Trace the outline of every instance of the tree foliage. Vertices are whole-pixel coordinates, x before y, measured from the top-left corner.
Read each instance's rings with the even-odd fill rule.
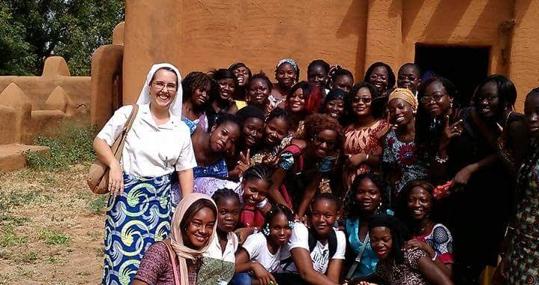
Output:
[[[31,74],[40,75],[45,58],[52,55],[58,55],[65,58],[73,75],[89,75],[90,71],[91,54],[98,47],[111,42],[113,27],[124,19],[124,2],[120,0],[1,0],[0,5],[0,74],[9,74],[20,75]]]

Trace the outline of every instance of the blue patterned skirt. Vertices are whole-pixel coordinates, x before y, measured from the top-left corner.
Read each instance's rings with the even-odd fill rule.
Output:
[[[107,214],[105,224],[105,245],[104,256],[105,254],[103,284],[130,284],[135,276],[144,253],[154,242],[165,239],[169,235],[173,208],[171,202],[171,175],[143,178],[131,176],[124,173],[124,193],[118,197],[110,196],[107,205]]]

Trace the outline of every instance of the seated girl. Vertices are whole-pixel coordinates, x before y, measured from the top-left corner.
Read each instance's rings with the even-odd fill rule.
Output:
[[[453,262],[453,255],[452,251],[453,245],[453,239],[451,234],[447,227],[442,224],[434,222],[434,214],[433,216],[435,201],[432,194],[434,186],[426,181],[416,180],[408,183],[404,188],[400,197],[398,213],[400,219],[405,222],[412,235],[412,239],[407,243],[407,247],[414,248],[418,248],[428,253],[429,256],[441,270],[451,277],[451,269]]]
[[[208,132],[200,128],[196,129],[192,136],[192,141],[196,159],[198,166],[193,169],[195,179],[201,177],[205,177],[209,176],[226,178],[228,175],[228,169],[226,163],[225,156],[230,150],[235,148],[236,143],[239,139],[240,133],[240,124],[234,115],[224,113],[219,115],[218,119],[214,125]]]
[[[217,206],[217,237],[213,240],[208,249],[203,255],[203,263],[199,272],[198,284],[227,284],[232,278],[234,273],[235,259],[235,253],[238,248],[238,239],[234,232],[238,224],[241,205],[239,197],[235,192],[229,189],[223,188],[216,191],[212,197]]]
[[[369,233],[371,245],[379,259],[376,270],[375,277],[383,281],[383,284],[398,285],[424,285],[428,284],[439,285],[449,285],[454,283],[450,279],[432,260],[425,251],[418,248],[412,248],[404,249],[405,242],[408,238],[406,231],[400,221],[393,216],[385,215],[375,215],[369,222]]]
[[[310,202],[317,192],[334,192],[340,190],[338,176],[335,167],[342,139],[341,125],[335,119],[323,114],[312,114],[305,120],[305,135],[300,139],[296,139],[279,154],[278,166],[272,177],[273,183],[269,193],[274,202],[282,204],[297,210],[297,214],[300,219],[305,215]]]
[[[236,254],[236,274],[231,284],[235,285],[266,284],[276,284],[272,282],[276,281],[272,273],[280,271],[280,259],[282,247],[286,245],[290,238],[293,221],[293,216],[289,209],[281,205],[276,205],[267,213],[265,223],[261,232],[249,236],[242,246]]]
[[[145,253],[132,285],[159,284],[169,284],[194,285],[199,284],[197,280],[201,262],[202,254],[205,252],[216,237],[216,233],[217,221],[216,223],[217,209],[215,203],[206,195],[198,193],[192,193],[182,199],[178,205],[174,214],[171,229],[171,237],[160,242],[153,244]]]
[[[384,191],[385,187],[382,178],[378,175],[370,173],[365,173],[358,176],[354,179],[345,201],[345,212],[346,216],[345,223],[345,230],[349,246],[350,258],[347,258],[350,264],[347,270],[346,279],[349,280],[353,278],[364,277],[374,274],[378,259],[371,246],[368,228],[370,218],[376,214],[385,213],[391,214],[392,210],[386,209],[387,202],[387,198]],[[352,262],[351,258],[354,258]]]
[[[309,218],[309,222],[311,226],[309,229],[302,223],[295,223],[287,250],[283,251],[284,252],[282,264],[284,273],[278,275],[278,284],[339,284],[340,275],[345,257],[346,243],[346,239],[344,233],[333,228],[335,222],[339,211],[339,202],[331,193],[323,193],[316,196],[311,204],[311,212]],[[289,252],[288,256],[285,254]]]

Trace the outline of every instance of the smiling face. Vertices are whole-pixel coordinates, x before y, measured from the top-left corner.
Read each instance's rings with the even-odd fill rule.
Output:
[[[279,144],[288,134],[290,126],[286,119],[281,117],[277,117],[272,119],[266,124],[264,136],[264,143],[268,146],[274,146]]]
[[[191,221],[187,223],[186,227],[182,234],[185,244],[189,247],[197,250],[202,248],[207,245],[208,241],[212,234],[216,219],[214,212],[208,207],[204,207],[195,213]]]
[[[150,90],[149,90],[151,101],[150,103],[153,107],[163,109],[168,109],[174,100],[176,96],[177,87],[177,77],[175,73],[171,71],[164,69],[159,69],[154,75],[153,79],[150,84]]]
[[[421,99],[421,104],[424,109],[433,117],[439,117],[448,113],[451,107],[452,98],[450,98],[442,82],[438,81],[434,81],[425,88],[424,96]]]
[[[408,196],[407,203],[407,207],[409,211],[410,215],[414,220],[420,221],[429,217],[432,207],[432,197],[430,193],[420,186],[415,186],[410,192]]]
[[[359,184],[356,190],[355,197],[356,201],[360,208],[360,211],[366,214],[373,214],[378,208],[381,204],[381,193],[379,188],[368,178],[364,178]]]
[[[234,93],[235,89],[235,83],[234,79],[230,78],[225,78],[227,79],[221,79],[217,81],[217,82],[219,86],[219,90],[220,98],[223,100],[230,100],[232,97]]]
[[[253,104],[256,105],[261,106],[265,104],[270,94],[270,89],[266,81],[260,78],[255,78],[249,82],[248,92],[247,97],[248,95],[247,101],[248,99],[249,104]]]
[[[234,75],[237,79],[239,87],[240,86],[244,86],[249,80],[249,71],[246,67],[242,66],[240,66],[232,71]]]
[[[335,80],[333,84],[332,89],[338,89],[348,92],[350,91],[353,85],[353,80],[350,76],[346,75],[339,75]]]
[[[378,257],[378,258],[382,260],[387,258],[390,254],[392,249],[393,244],[391,232],[389,228],[385,227],[375,227],[370,230],[370,234],[369,234],[371,242],[371,246]]]
[[[321,238],[327,238],[329,235],[335,222],[337,215],[337,206],[335,202],[327,199],[321,199],[316,201],[312,204],[311,221],[312,228],[314,229]]]
[[[388,108],[390,116],[390,122],[399,126],[406,126],[411,123],[413,123],[414,117],[414,112],[412,106],[407,102],[399,98],[391,100],[388,104]]]
[[[343,99],[333,99],[335,100],[327,101],[325,103],[325,113],[332,117],[333,118],[339,120],[343,114],[344,112],[344,103]]]
[[[482,86],[478,91],[477,97],[474,100],[476,108],[480,116],[486,119],[492,119],[502,112],[503,108],[501,104],[498,92],[497,84],[493,81],[489,81]]]
[[[415,93],[418,89],[420,82],[420,76],[417,71],[417,69],[410,65],[409,65],[399,70],[397,81],[397,83],[399,88],[407,88],[415,94]]]
[[[321,159],[333,154],[337,145],[337,141],[338,135],[337,131],[331,129],[327,129],[319,132],[313,139],[313,143],[314,153],[317,158]]]
[[[369,83],[373,84],[378,90],[379,94],[383,94],[387,89],[388,85],[388,70],[383,66],[378,66],[373,69],[373,70],[368,79]]]
[[[539,138],[539,95],[531,95],[533,96],[528,96],[525,102],[525,107],[524,109],[526,117],[528,124],[528,128],[531,136],[537,138]]]
[[[292,232],[289,223],[289,221],[285,214],[282,213],[275,215],[272,219],[269,224],[270,230],[269,238],[273,241],[273,243],[279,246],[283,246],[283,245],[287,244]]]
[[[351,105],[353,114],[357,117],[359,117],[359,118],[371,115],[371,111],[372,95],[370,91],[367,87],[363,87],[358,90],[356,94],[353,95],[352,99],[352,103]]]
[[[321,88],[325,88],[328,77],[327,70],[326,72],[325,68],[320,65],[313,65],[308,71],[307,77],[309,82]]]
[[[220,200],[217,205],[218,211],[218,224],[217,226],[219,231],[227,233],[234,231],[239,221],[241,207],[238,199],[232,197],[228,197]]]
[[[305,110],[305,97],[302,89],[298,88],[294,93],[289,96],[287,100],[289,109],[292,112],[297,113],[301,112]]]
[[[209,100],[210,99],[209,92],[211,87],[210,84],[207,85],[200,88],[196,88],[193,92],[192,97],[192,101],[194,105],[198,106],[202,106],[206,104]]]
[[[278,83],[280,86],[285,88],[286,89],[290,88],[295,84],[296,78],[296,74],[294,69],[291,64],[287,63],[282,63],[278,68],[276,72],[276,79]]]
[[[213,152],[218,153],[224,153],[228,150],[232,149],[235,145],[240,135],[240,131],[239,126],[235,123],[226,121],[228,122],[224,122],[218,126],[214,126],[210,134],[210,147]]]
[[[252,178],[254,179],[250,179],[242,181],[243,199],[246,204],[253,205],[263,201],[267,196],[269,190],[270,184],[266,180],[260,179],[256,179]]]
[[[251,118],[247,118],[243,124],[242,133],[243,138],[245,147],[250,148],[254,147],[260,143],[263,135],[264,127],[264,121],[258,118],[254,117],[249,117]]]

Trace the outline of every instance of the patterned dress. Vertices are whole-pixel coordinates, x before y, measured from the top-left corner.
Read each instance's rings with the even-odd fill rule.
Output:
[[[425,235],[414,236],[413,238],[426,243],[433,248],[437,255],[437,257],[443,264],[453,263],[453,239],[450,232],[448,228],[441,224],[435,224],[431,232]]]
[[[344,145],[344,155],[351,155],[364,154],[380,156],[383,152],[382,147],[382,137],[388,132],[390,125],[384,120],[379,120],[370,126],[363,128],[356,128],[352,125],[345,128],[344,133],[345,138]],[[345,172],[346,178],[346,188],[350,187],[355,177],[358,175],[369,172],[373,169],[368,164],[363,163],[354,169],[347,168]]]
[[[532,146],[533,154],[526,159],[521,168],[518,180],[518,184],[521,196],[517,207],[517,211],[514,223],[514,232],[510,241],[512,248],[508,254],[509,266],[508,272],[509,280],[509,284],[530,284],[535,285],[539,284],[539,144],[537,142]]]
[[[429,284],[423,277],[419,270],[418,264],[421,257],[428,256],[423,250],[416,249],[414,250],[406,250],[403,252],[404,256],[404,262],[401,264],[396,264],[394,260],[383,260],[378,263],[375,274],[386,282],[384,284],[415,285],[427,285]]]
[[[392,199],[397,195],[408,182],[418,179],[427,179],[427,168],[423,160],[421,160],[416,152],[415,142],[403,142],[399,140],[394,130],[390,130],[384,138],[383,143],[382,167],[385,175],[390,175],[389,180],[393,183],[390,186],[390,191]]]

